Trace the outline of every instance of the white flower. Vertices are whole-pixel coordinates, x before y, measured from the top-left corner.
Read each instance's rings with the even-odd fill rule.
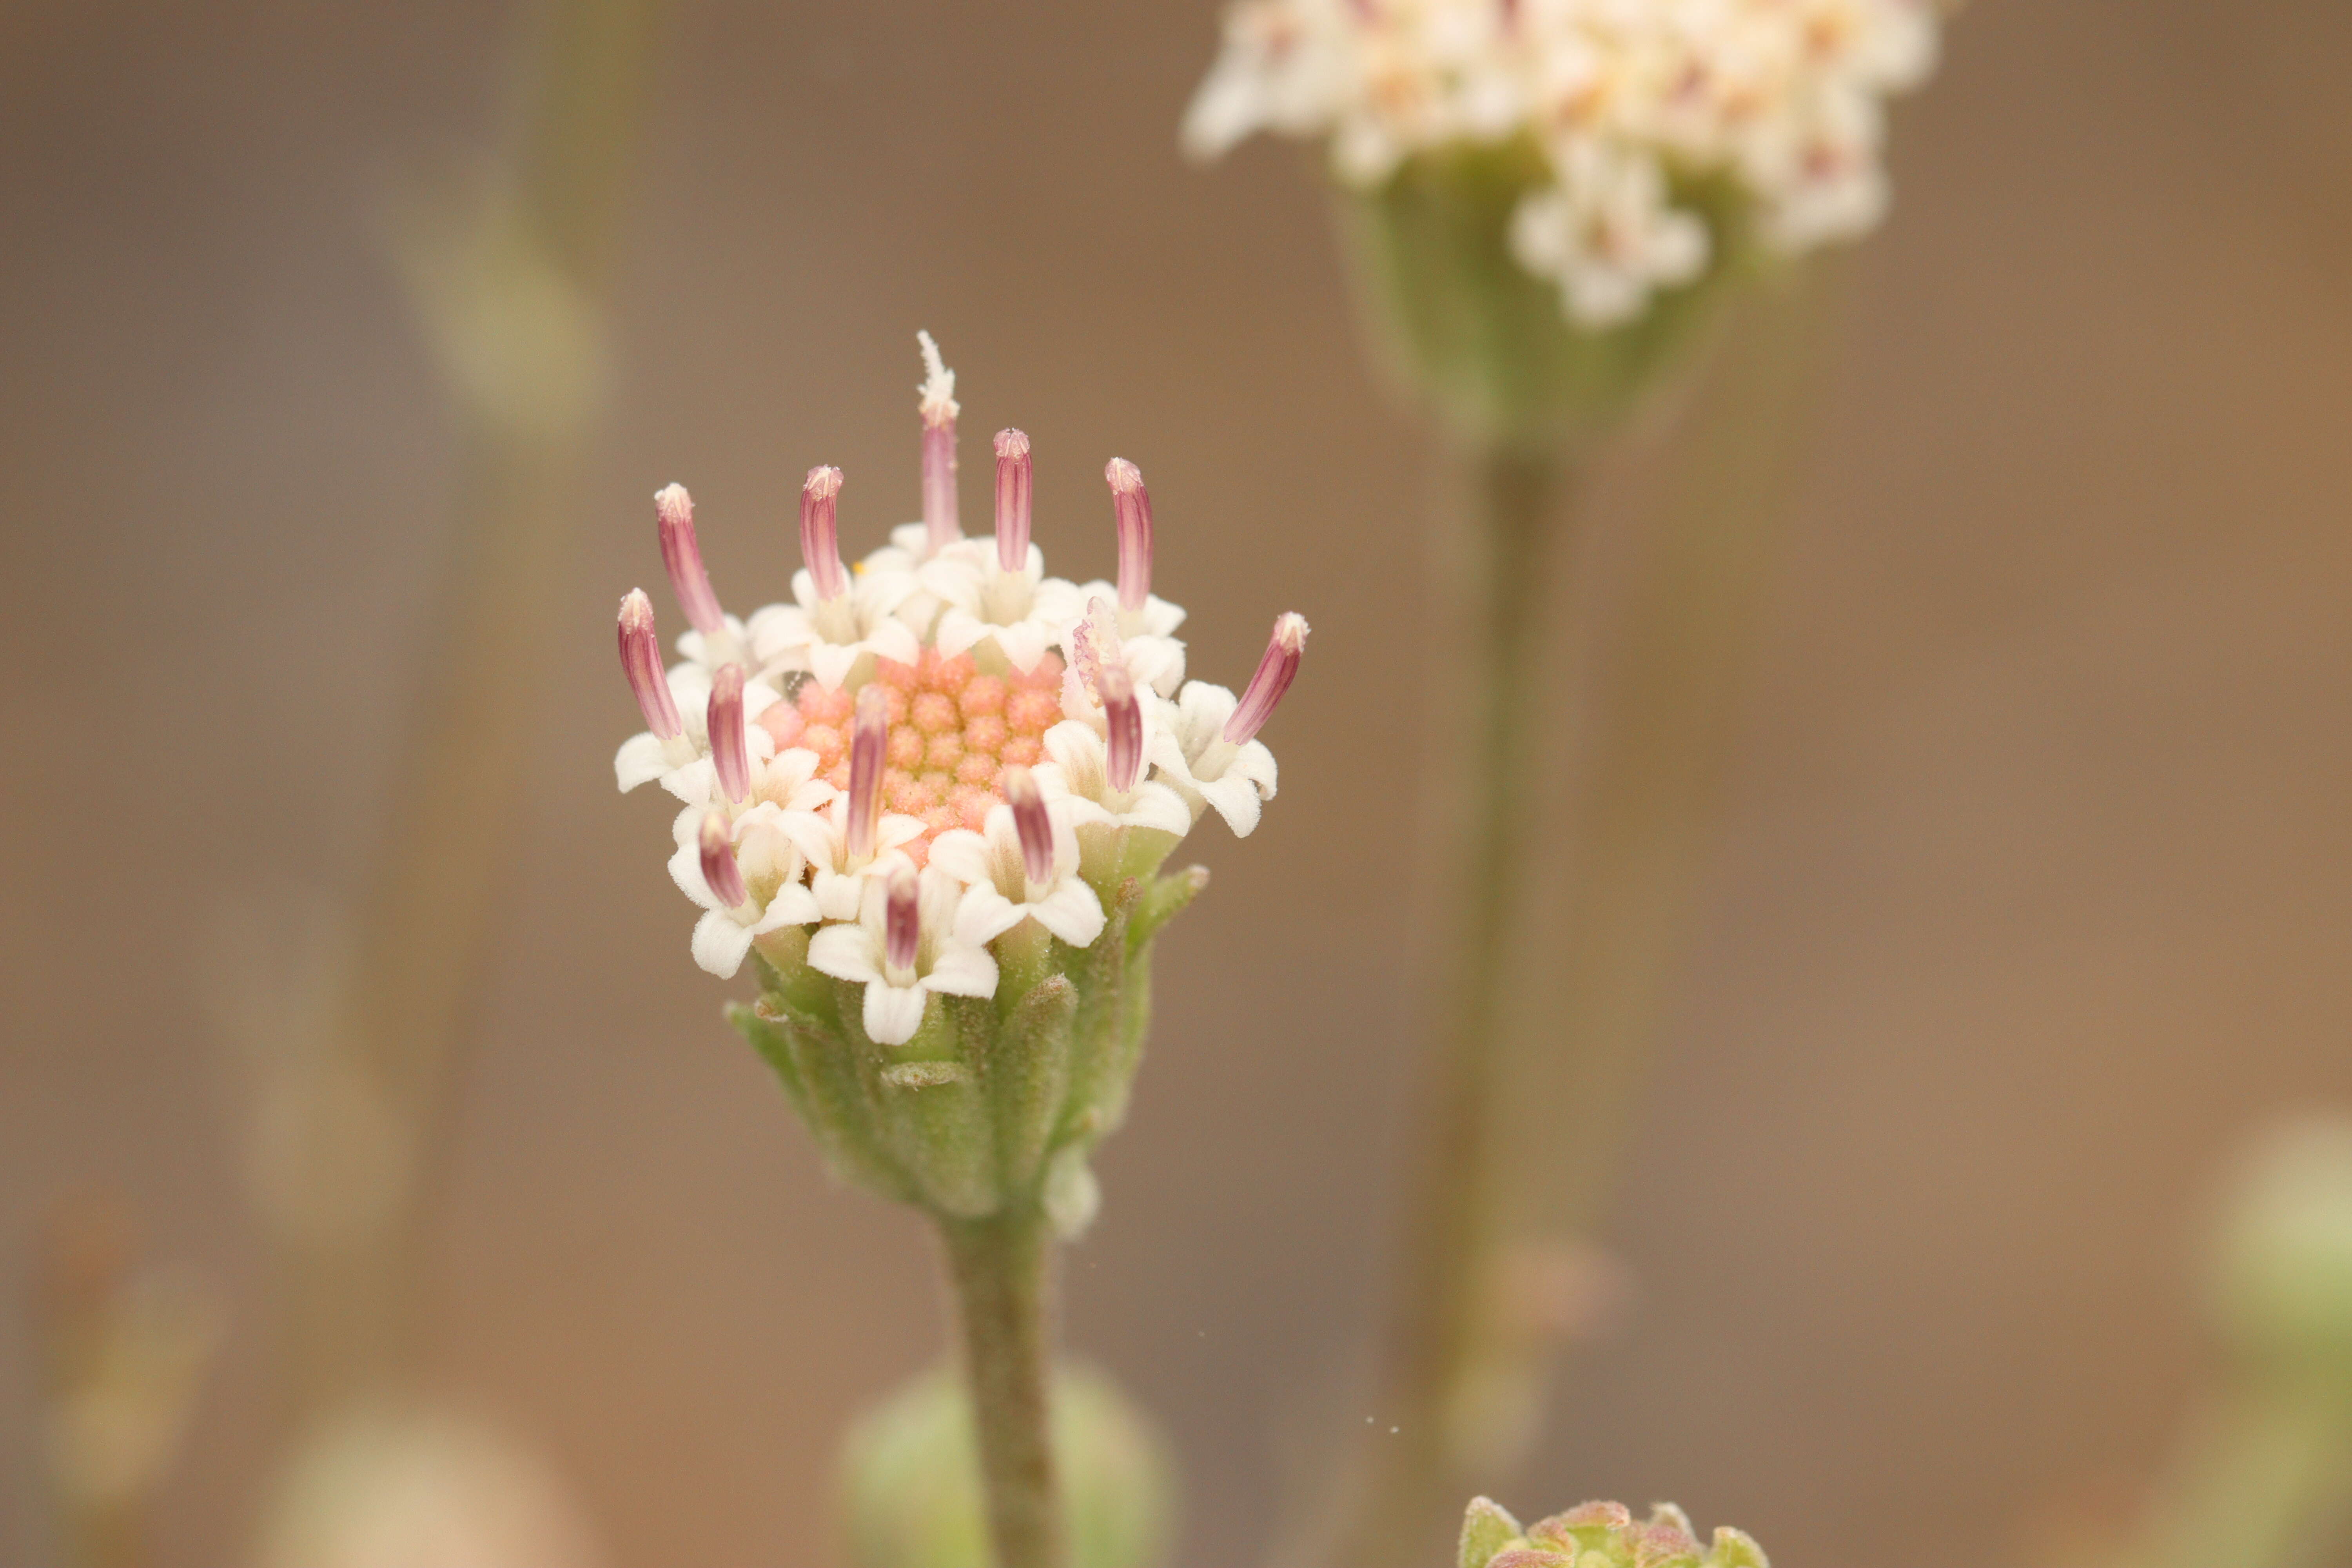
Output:
[[[713,673],[690,663],[675,667],[668,677],[694,753],[688,761],[667,768],[657,776],[663,788],[689,807],[705,807],[727,802],[719,786],[716,746],[723,737],[715,737],[709,726]],[[782,698],[765,681],[751,680],[742,683],[740,715],[725,721],[741,742],[752,778],[763,781],[778,757],[772,735],[756,720]],[[776,785],[778,802],[784,804],[793,789],[813,776],[814,758],[810,756],[808,772],[798,772],[798,764],[787,760]],[[640,749],[640,767],[651,764],[652,752]],[[628,743],[641,748],[649,736],[640,735]]]
[[[1005,571],[995,563],[992,539],[980,539],[951,546],[923,566],[919,584],[942,604],[934,640],[941,654],[953,657],[992,639],[1012,668],[1027,674],[1057,645],[1070,625],[1084,612],[1084,600],[1075,584],[1045,576],[1042,553],[1034,544],[1027,549],[1027,563],[1020,571]]]
[[[826,689],[838,689],[865,661],[877,657],[908,664],[919,657],[920,642],[915,631],[894,615],[917,586],[912,575],[888,568],[846,572],[838,547],[837,499],[843,481],[839,469],[822,466],[810,471],[803,489],[801,531],[806,564],[793,576],[793,605],[774,605],[755,612],[747,625],[752,648],[765,671],[806,670]]]
[[[1228,688],[1191,680],[1174,703],[1162,702],[1162,724],[1155,736],[1149,757],[1161,781],[1187,802],[1194,817],[1204,805],[1217,812],[1236,837],[1246,837],[1257,824],[1264,802],[1276,795],[1276,763],[1265,745],[1253,739],[1237,744],[1223,739],[1223,732],[1237,708],[1237,699]]]
[[[619,631],[623,667],[649,729],[627,739],[615,754],[616,784],[625,794],[656,779],[688,805],[704,804],[709,796],[710,743],[709,715],[715,672],[691,662],[661,671],[652,610],[643,591],[635,591],[623,601]],[[740,687],[740,725],[757,730],[751,722],[782,698],[772,686],[751,680]],[[757,748],[760,740],[747,734],[746,744]]]
[[[722,814],[685,808],[674,825],[677,847],[669,863],[670,874],[683,891],[706,910],[695,926],[691,946],[696,963],[713,974],[726,979],[735,974],[756,937],[787,926],[810,924],[821,918],[817,900],[801,882],[802,859],[794,842],[781,827],[782,814],[775,805],[762,803],[729,826]]]
[[[1227,689],[1201,682],[1187,682],[1175,703],[1161,703],[1161,725],[1149,739],[1149,756],[1162,780],[1185,800],[1195,816],[1204,805],[1216,810],[1237,837],[1244,837],[1255,827],[1264,802],[1276,794],[1276,766],[1271,752],[1255,739],[1297,675],[1309,627],[1296,613],[1277,616],[1266,648],[1247,689],[1238,700]]]
[[[957,829],[941,834],[932,846],[929,864],[967,887],[956,920],[956,934],[966,942],[986,943],[1029,918],[1072,947],[1088,947],[1102,931],[1106,918],[1097,895],[1079,876],[1078,847],[1067,802],[1047,800],[1036,782],[1024,774],[1008,786],[1011,802],[990,809],[982,832]]]
[[[1861,234],[1877,222],[1886,197],[1877,125],[1885,99],[1923,82],[1936,62],[1938,26],[1936,0],[1237,0],[1226,15],[1223,51],[1192,101],[1182,128],[1187,152],[1209,159],[1258,131],[1327,139],[1337,176],[1361,189],[1384,183],[1403,161],[1423,152],[1527,138],[1545,153],[1552,184],[1530,195],[1513,228],[1521,265],[1560,284],[1568,315],[1581,325],[1604,328],[1638,315],[1657,289],[1695,277],[1709,253],[1698,216],[1666,206],[1673,181],[1727,176],[1754,202],[1766,242],[1792,252]]]
[[[952,878],[934,868],[916,875],[902,860],[891,880],[869,879],[855,922],[826,925],[811,939],[807,960],[814,968],[836,978],[864,984],[862,1020],[866,1034],[879,1045],[905,1044],[919,1030],[929,994],[984,997],[993,994],[998,973],[995,961],[983,947],[961,940],[953,930],[962,890]]]
[[[1082,837],[1089,825],[1148,828],[1183,837],[1191,828],[1194,813],[1184,798],[1166,784],[1144,778],[1124,791],[1110,784],[1105,735],[1094,726],[1079,721],[1066,721],[1049,731],[1043,740],[1051,770],[1041,768],[1038,774],[1066,794]]]
[[[1664,175],[1656,163],[1590,141],[1578,141],[1566,151],[1562,184],[1523,201],[1511,221],[1513,252],[1530,271],[1558,279],[1570,316],[1594,328],[1619,324],[1639,315],[1656,289],[1686,283],[1704,270],[1708,250],[1707,230],[1696,216],[1669,206]]]
[[[873,850],[864,855],[854,854],[849,847],[848,826],[851,800],[847,794],[838,794],[817,809],[783,812],[781,827],[804,856],[811,871],[812,889],[817,905],[827,921],[857,919],[867,883],[887,875],[894,863],[907,859],[902,849],[925,835],[926,824],[919,818],[889,812],[878,815]]]

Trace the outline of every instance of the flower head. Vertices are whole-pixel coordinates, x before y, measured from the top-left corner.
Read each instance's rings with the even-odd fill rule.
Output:
[[[1340,180],[1364,190],[1381,185],[1408,158],[1452,148],[1523,142],[1539,153],[1549,178],[1522,199],[1511,237],[1521,265],[1559,285],[1570,320],[1594,329],[1639,316],[1655,290],[1690,281],[1707,262],[1711,237],[1683,195],[1710,182],[1739,193],[1765,241],[1790,253],[1867,232],[1885,207],[1883,103],[1931,71],[1939,38],[1936,0],[1236,0],[1226,14],[1223,50],[1186,114],[1183,142],[1196,157],[1213,157],[1257,131],[1327,139]]]
[[[866,1035],[886,1045],[912,1037],[927,994],[992,995],[997,968],[989,948],[1031,929],[1087,950],[1206,808],[1247,833],[1274,789],[1274,759],[1256,737],[1297,670],[1306,623],[1286,616],[1244,695],[1181,680],[1181,608],[1152,595],[1153,512],[1139,470],[1121,459],[1108,468],[1119,580],[1085,589],[1048,574],[1033,533],[1034,454],[1027,436],[1011,429],[996,437],[996,532],[986,539],[961,535],[954,496],[954,379],[926,333],[920,413],[924,521],[855,563],[842,555],[844,474],[830,466],[810,468],[802,489],[793,602],[762,607],[736,627],[702,565],[685,489],[668,487],[656,501],[662,554],[677,597],[702,642],[688,660],[664,671],[649,600],[635,592],[622,603],[617,638],[625,679],[646,727],[615,759],[623,787],[657,780],[680,802],[671,873],[703,911],[692,949],[706,968],[731,975],[754,946],[774,964],[798,961],[788,930],[811,926],[805,962],[823,973],[866,986]]]

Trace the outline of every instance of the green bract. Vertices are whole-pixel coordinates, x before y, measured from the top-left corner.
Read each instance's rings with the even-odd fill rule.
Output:
[[[782,931],[758,952],[759,1000],[730,1007],[730,1018],[770,1063],[837,1175],[948,1219],[971,1220],[1041,1206],[1064,1237],[1084,1228],[1096,1205],[1087,1152],[1122,1121],[1149,1025],[1151,940],[1207,883],[1207,870],[1200,868],[1095,884],[1108,920],[1093,945],[1075,949],[1027,921],[992,942],[1002,977],[992,998],[931,996],[918,1031],[903,1046],[877,1045],[861,1025],[861,985],[825,975],[796,959],[806,933]]]
[[[1714,250],[1700,277],[1685,286],[1662,289],[1638,317],[1620,327],[1580,328],[1565,315],[1558,285],[1529,271],[1511,251],[1511,221],[1521,202],[1552,178],[1538,148],[1524,138],[1497,145],[1470,144],[1416,155],[1374,189],[1340,195],[1341,216],[1370,334],[1410,395],[1426,404],[1456,437],[1477,446],[1546,448],[1606,433],[1689,353],[1735,284],[1759,265],[1745,201],[1722,182],[1693,183],[1676,193],[1682,203],[1705,215]]]

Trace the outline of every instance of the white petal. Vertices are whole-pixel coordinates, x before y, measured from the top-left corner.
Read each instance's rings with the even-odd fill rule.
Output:
[[[925,989],[919,984],[901,988],[888,984],[877,976],[866,984],[862,1020],[866,1033],[877,1045],[893,1046],[905,1044],[919,1028],[928,997]]]
[[[1263,798],[1270,799],[1276,796],[1278,773],[1276,759],[1263,742],[1253,740],[1244,744],[1224,768],[1223,776],[1245,778],[1255,786]]]
[[[915,664],[920,658],[920,646],[913,630],[898,620],[884,619],[876,626],[866,642],[880,657],[903,664]]]
[[[753,933],[758,934],[783,927],[812,924],[823,917],[813,893],[805,887],[793,882],[779,889]]]
[[[692,939],[692,952],[697,964],[719,978],[731,978],[738,971],[751,943],[752,930],[738,921],[730,910],[709,910],[697,921]]]
[[[1026,912],[1052,933],[1074,947],[1089,948],[1102,932],[1106,921],[1097,897],[1087,884],[1073,876],[1042,900],[1028,905]]]
[[[1190,681],[1182,687],[1176,702],[1175,729],[1188,756],[1196,755],[1221,733],[1238,703],[1235,695],[1229,689],[1208,682]]]
[[[859,906],[866,879],[863,876],[839,873],[820,866],[814,872],[812,891],[824,919],[835,921],[856,921],[859,913]]]
[[[827,643],[813,643],[807,650],[812,673],[821,687],[827,690],[837,690],[849,675],[864,650],[857,645],[838,645]]]
[[[823,868],[836,864],[840,857],[840,840],[835,826],[824,816],[814,811],[796,808],[782,813],[778,821],[778,828],[791,839],[809,861]]]
[[[1198,783],[1195,786],[1209,806],[1218,812],[1236,837],[1246,837],[1257,826],[1262,811],[1262,798],[1256,786],[1248,779],[1235,775],[1229,775],[1219,779]]]
[[[977,945],[984,944],[1020,922],[1028,911],[1024,906],[1007,900],[991,882],[983,881],[967,889],[955,912],[953,935],[957,942]]]
[[[950,994],[987,998],[994,994],[999,974],[995,960],[982,948],[952,942],[944,944],[921,984],[930,990]]]
[[[707,755],[698,757],[662,775],[661,784],[666,791],[690,807],[708,809],[718,804],[715,763]]]
[[[669,858],[666,866],[674,881],[689,899],[707,910],[719,910],[723,907],[710,891],[701,871],[698,846],[682,843]]]
[[[934,840],[929,853],[929,863],[966,886],[983,884],[991,880],[989,850],[985,840],[978,834],[968,829],[957,828],[943,832]]]
[[[815,932],[810,941],[807,960],[812,967],[836,978],[856,982],[879,983],[880,977],[874,938],[862,925],[852,922],[828,925]]]
[[[935,634],[935,645],[942,658],[951,657],[966,652],[989,634],[991,628],[962,608],[951,603],[941,616]]]
[[[993,633],[1011,667],[1024,675],[1032,672],[1051,648],[1053,639],[1047,629],[1033,618],[1010,626],[994,627]]]
[[[620,791],[626,793],[657,778],[669,770],[670,764],[663,742],[649,731],[637,733],[624,742],[616,753],[614,762],[616,780]]]
[[[1189,832],[1192,823],[1192,813],[1181,795],[1168,786],[1155,782],[1143,782],[1130,794],[1128,807],[1118,819],[1129,825],[1165,831],[1181,837]]]

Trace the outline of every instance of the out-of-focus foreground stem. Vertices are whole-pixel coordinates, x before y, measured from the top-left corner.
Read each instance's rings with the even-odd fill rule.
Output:
[[[362,1221],[278,1237],[295,1358],[294,1415],[313,1419],[397,1379],[413,1331],[416,1253],[430,1205],[447,1089],[494,906],[513,861],[513,820],[561,604],[572,587],[562,567],[576,522],[583,456],[607,399],[604,305],[627,166],[645,112],[658,0],[554,0],[541,20],[512,142],[488,178],[457,210],[429,212],[401,234],[413,296],[452,394],[461,431],[454,551],[417,693],[412,735],[394,763],[391,813],[359,919],[348,981],[331,1016],[335,1042],[377,1101],[403,1155],[383,1201],[353,1205]]]
[[[1466,1494],[1500,1489],[1535,1434],[1562,1315],[1559,1303],[1526,1300],[1591,1250],[1630,1125],[1629,1110],[1708,840],[1759,591],[1789,485],[1815,324],[1811,292],[1794,286],[1748,300],[1665,454],[1657,510],[1637,542],[1635,587],[1601,664],[1612,677],[1572,747],[1572,801],[1548,787],[1562,695],[1538,679],[1564,645],[1544,611],[1559,593],[1559,563],[1582,544],[1580,509],[1600,463],[1585,455],[1493,451],[1476,460],[1480,509],[1466,542],[1475,558],[1454,616],[1475,716],[1454,856],[1445,975],[1416,1104],[1423,1119],[1391,1330],[1379,1361],[1378,1437],[1345,1490],[1339,1528],[1311,1557],[1333,1568],[1402,1568],[1429,1560]],[[1538,877],[1562,879],[1559,898],[1530,899]]]

